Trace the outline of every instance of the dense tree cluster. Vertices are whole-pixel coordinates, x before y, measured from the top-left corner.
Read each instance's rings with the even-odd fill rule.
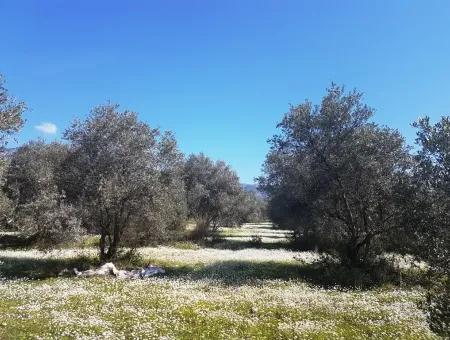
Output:
[[[1,74],[0,76],[0,156],[0,187],[3,187],[5,179],[4,172],[6,171],[7,163],[5,155],[5,148],[8,142],[8,138],[16,132],[20,130],[24,123],[22,115],[26,109],[26,105],[23,102],[17,101],[10,95],[4,85],[4,80]],[[0,190],[0,227],[6,228],[6,227],[10,226],[13,209],[13,203],[4,192]]]
[[[13,225],[33,237],[36,243],[44,247],[68,240],[74,240],[81,234],[80,221],[75,207],[68,203],[64,192],[61,188],[62,164],[70,152],[66,145],[58,143],[45,144],[41,141],[29,143],[19,148],[12,157],[5,176],[6,180],[5,191],[14,204]]]
[[[414,180],[414,192],[413,199],[408,200],[412,206],[407,210],[410,223],[414,227],[413,244],[417,247],[411,251],[418,254],[432,265],[431,270],[435,277],[434,285],[428,295],[428,317],[433,330],[445,337],[450,337],[450,117],[442,117],[442,119],[433,126],[427,116],[413,124],[418,130],[416,143],[421,147],[415,157]]]
[[[263,176],[259,178],[260,187],[269,197],[269,216],[276,224],[293,229],[303,245],[321,247],[325,250],[337,252],[343,260],[353,265],[363,264],[376,258],[378,254],[394,245],[418,254],[433,263],[437,269],[449,268],[449,219],[450,137],[449,118],[445,117],[433,127],[427,117],[413,124],[418,130],[418,151],[414,153],[406,146],[400,132],[372,123],[373,110],[362,102],[362,95],[355,91],[346,93],[342,87],[332,85],[319,106],[308,102],[291,107],[278,126],[281,131],[270,140],[271,147],[263,167]],[[398,241],[398,235],[403,235],[403,243]]]
[[[25,103],[16,100],[9,94],[7,90],[4,86],[4,79],[0,74],[0,148],[3,149],[8,141],[8,137],[20,130],[24,123],[22,115],[26,108]]]
[[[233,208],[240,192],[240,185],[238,177],[234,171],[222,161],[214,162],[203,154],[199,155],[191,155],[187,160],[185,166],[185,181],[188,194],[187,199],[190,215],[196,222],[197,226],[196,233],[201,237],[207,235],[210,227],[217,228],[233,215]]]
[[[416,243],[419,248],[419,253],[430,262],[434,264],[436,270],[450,274],[450,117],[444,117],[433,126],[428,117],[426,117],[413,124],[418,130],[417,141],[420,148],[415,158],[414,179],[414,209],[409,210],[415,213],[410,216],[412,224],[417,226],[414,236],[418,239]]]
[[[2,196],[0,201],[3,229],[9,227],[26,233],[38,245],[46,247],[77,238],[83,233],[92,233],[100,235],[99,247],[101,260],[113,259],[121,246],[137,246],[179,237],[183,234],[188,217],[194,219],[202,232],[196,236],[205,237],[209,235],[210,227],[226,226],[238,226],[245,222],[260,218],[262,203],[242,190],[237,174],[221,161],[213,162],[204,155],[192,155],[186,160],[179,150],[174,136],[169,132],[164,133],[139,120],[135,112],[121,111],[117,105],[108,104],[94,108],[84,121],[75,121],[64,133],[64,143],[54,142],[48,145],[42,141],[31,142],[20,147],[11,156],[2,155],[5,164],[2,174]],[[1,143],[5,144],[8,136],[19,129],[23,122],[21,114],[25,106],[10,99],[5,89],[0,86],[0,117]]]
[[[376,261],[382,253],[388,251],[409,252],[428,262],[432,273],[436,274],[440,282],[429,296],[430,320],[436,332],[446,335],[450,326],[450,284],[450,117],[444,117],[433,126],[427,116],[412,125],[418,129],[416,151],[411,153],[398,131],[375,124],[371,119],[374,111],[362,102],[362,95],[355,91],[346,93],[342,87],[331,85],[319,106],[308,102],[293,106],[278,125],[280,132],[270,140],[271,147],[263,167],[263,176],[259,178],[259,186],[268,196],[268,210],[270,219],[278,225],[293,229],[302,247],[314,247],[338,255],[343,262],[353,266],[366,266]]]
[[[353,264],[367,259],[375,247],[376,242],[385,234],[401,226],[404,186],[408,180],[404,174],[410,163],[410,158],[399,132],[368,122],[374,111],[361,102],[361,94],[354,92],[345,95],[342,88],[333,85],[319,107],[308,102],[291,108],[278,126],[281,130],[281,134],[275,136],[271,141],[272,148],[267,158],[264,169],[266,176],[260,179],[261,186],[270,198],[272,218],[275,222],[294,228],[302,239],[314,238],[325,241]]]
[[[218,227],[225,226],[236,226],[246,222],[259,221],[264,220],[264,212],[263,201],[257,197],[254,193],[246,192],[242,189],[238,176],[229,166],[222,161],[215,162],[202,154],[197,155],[191,155],[187,160],[185,166],[185,180],[187,192],[187,201],[189,209],[189,217],[196,221],[196,237],[204,237],[208,235],[211,228],[214,232]]]
[[[166,134],[160,135],[160,132],[139,121],[135,113],[127,111],[121,112],[116,105],[106,105],[95,108],[84,122],[76,122],[65,132],[65,137],[69,142],[70,153],[63,165],[62,189],[71,203],[79,207],[84,228],[91,232],[100,233],[100,255],[105,259],[114,257],[123,240],[133,244],[164,235],[173,230],[181,227],[185,217],[184,193],[181,177],[181,157],[173,138]]]

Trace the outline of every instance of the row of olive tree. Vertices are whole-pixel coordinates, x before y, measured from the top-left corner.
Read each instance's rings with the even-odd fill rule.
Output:
[[[416,151],[412,152],[398,131],[371,122],[374,111],[362,102],[362,94],[355,91],[346,93],[342,87],[332,85],[319,106],[308,102],[291,107],[278,126],[281,131],[270,140],[271,147],[263,167],[263,175],[259,180],[260,187],[268,196],[269,217],[277,224],[293,229],[300,243],[306,247],[318,247],[339,256],[343,262],[354,266],[367,265],[385,251],[409,252],[427,261],[434,273],[438,274],[442,281],[439,293],[430,294],[430,316],[434,321],[434,329],[442,333],[450,328],[450,163],[450,117],[443,117],[436,125],[431,124],[429,118],[423,118],[412,125],[418,129]]]
[[[0,188],[3,188],[5,180],[4,172],[6,171],[7,165],[5,150],[9,138],[15,133],[20,130],[24,123],[22,115],[26,108],[26,106],[23,102],[17,101],[10,95],[4,85],[4,79],[0,74],[0,151],[1,155],[0,160]],[[5,226],[9,226],[11,219],[11,212],[13,208],[12,202],[2,190],[0,190],[0,225]]]
[[[271,139],[271,147],[263,168],[264,175],[259,180],[260,188],[269,195],[269,215],[273,221],[296,231],[297,237],[306,244],[321,246],[340,254],[342,259],[352,264],[363,263],[371,259],[392,244],[407,248],[423,255],[427,252],[439,252],[425,257],[447,260],[440,266],[448,268],[448,248],[450,173],[450,140],[449,117],[445,117],[433,127],[427,117],[414,124],[418,131],[418,152],[412,153],[397,130],[378,125],[371,121],[373,110],[362,102],[362,95],[355,91],[346,94],[343,88],[333,85],[320,104],[315,106],[308,102],[292,107],[277,127],[282,131]],[[403,235],[403,245],[399,241],[399,235]]]
[[[301,240],[306,241],[319,242],[330,250],[336,251],[352,264],[356,264],[369,258],[377,249],[378,242],[385,235],[401,227],[404,213],[404,198],[409,194],[405,183],[409,181],[407,170],[411,164],[411,159],[402,137],[397,131],[385,127],[381,127],[369,121],[374,111],[361,102],[361,94],[356,92],[345,94],[342,88],[332,85],[320,106],[314,106],[308,102],[292,107],[278,126],[282,132],[271,139],[271,148],[264,166],[264,177],[260,177],[260,186],[270,197],[270,217],[277,223],[294,229]]]
[[[118,106],[109,104],[94,108],[84,121],[76,121],[63,133],[66,143],[34,141],[22,146],[11,155],[3,175],[4,182],[2,186],[5,205],[3,211],[10,228],[15,228],[26,233],[41,246],[50,246],[60,242],[78,238],[84,232],[100,234],[100,256],[103,261],[115,257],[120,246],[137,246],[178,237],[182,234],[188,217],[195,219],[201,237],[207,236],[211,227],[239,225],[252,219],[260,205],[241,189],[237,175],[223,162],[213,162],[203,155],[193,155],[186,161],[171,133],[162,133],[139,120],[136,113],[128,111],[120,111]],[[11,103],[1,112],[5,119],[10,111]],[[1,130],[9,134],[14,128]]]
[[[21,147],[12,155],[5,175],[6,181],[4,189],[8,196],[15,204],[13,217],[15,227],[31,235],[43,246],[51,245],[63,240],[75,239],[83,232],[100,234],[100,255],[103,260],[113,258],[122,244],[136,245],[160,238],[166,238],[182,228],[187,211],[183,178],[183,158],[172,135],[164,134],[139,121],[135,113],[127,111],[121,112],[115,104],[96,107],[84,122],[75,122],[64,134],[67,143],[57,143],[31,142]]]
[[[431,271],[435,276],[434,285],[429,292],[427,297],[428,317],[432,329],[445,338],[450,337],[450,116],[443,117],[435,125],[431,124],[428,117],[419,120],[414,125],[418,130],[416,139],[419,149],[415,159],[415,165],[413,170],[414,182],[414,193],[406,202],[410,205],[405,212],[410,228],[412,234],[413,246],[412,253],[418,254],[431,265]]]
[[[207,236],[211,231],[216,231],[218,227],[227,226],[237,226],[243,223],[259,221],[263,220],[265,215],[265,207],[262,199],[257,197],[255,193],[247,192],[242,189],[238,176],[229,166],[222,161],[215,162],[202,154],[197,155],[191,155],[187,160],[185,166],[185,180],[187,192],[187,201],[189,209],[189,217],[195,220],[197,226],[194,236],[201,238]]]

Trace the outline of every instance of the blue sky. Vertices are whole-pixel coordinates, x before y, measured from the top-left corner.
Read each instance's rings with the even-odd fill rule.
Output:
[[[0,0],[0,72],[5,76],[10,92],[28,103],[27,124],[18,137],[19,144],[39,136],[50,140],[57,139],[74,118],[85,116],[93,106],[111,101],[136,112],[152,126],[174,131],[182,151],[188,154],[203,152],[215,159],[224,159],[236,169],[243,182],[251,183],[258,174],[268,148],[266,140],[276,132],[275,126],[291,103],[296,104],[308,98],[318,103],[331,81],[364,91],[366,102],[377,110],[375,121],[399,129],[411,144],[414,139],[414,131],[409,124],[420,116],[428,113],[434,120],[445,114],[450,114],[450,1],[380,1],[281,1],[248,0],[163,1],[94,1],[88,0],[66,1],[40,1]],[[56,124],[57,134],[48,134],[53,127],[42,123]]]

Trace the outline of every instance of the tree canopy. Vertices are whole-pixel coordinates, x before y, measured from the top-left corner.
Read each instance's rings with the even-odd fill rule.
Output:
[[[12,156],[6,174],[6,182],[5,189],[9,197],[14,204],[14,223],[18,229],[33,239],[35,243],[43,247],[50,246],[65,241],[77,239],[81,233],[80,222],[76,208],[67,202],[64,191],[60,185],[61,167],[69,152],[68,145],[57,143],[45,144],[42,140],[22,145]]]
[[[0,74],[0,147],[4,147],[7,142],[7,138],[13,134],[19,131],[22,126],[24,122],[23,118],[23,114],[26,109],[25,103],[20,101],[15,100],[8,92],[8,91],[4,86],[4,79]]]
[[[128,111],[119,111],[118,106],[109,104],[95,108],[84,122],[76,122],[65,132],[65,138],[70,142],[71,154],[64,166],[66,174],[64,185],[69,199],[82,207],[82,218],[84,227],[91,231],[100,232],[100,254],[102,259],[108,259],[115,256],[124,236],[133,228],[133,236],[149,237],[149,230],[173,228],[184,219],[182,204],[175,202],[177,214],[171,215],[164,214],[165,204],[180,195],[175,189],[179,190],[180,172],[180,156],[173,138],[169,135],[164,135],[161,140],[159,130],[150,128],[147,124],[138,120],[136,113]]]
[[[194,218],[197,222],[199,229],[206,229],[201,232],[205,234],[210,227],[218,227],[228,219],[228,222],[234,223],[235,221],[230,221],[231,209],[241,191],[239,179],[235,172],[227,165],[222,161],[214,162],[203,154],[189,156],[185,165],[185,180],[187,195],[187,199],[190,217]]]
[[[5,148],[9,139],[12,135],[20,130],[24,123],[23,114],[26,109],[25,103],[14,99],[9,93],[3,84],[5,83],[4,78],[0,74],[0,189],[3,188],[5,179],[4,172],[6,171],[7,163],[7,159],[5,153]],[[3,190],[0,190],[0,227],[4,228],[10,226],[13,209],[13,204],[8,197],[4,194]]]
[[[401,226],[400,220],[402,209],[402,187],[406,179],[404,175],[409,163],[409,156],[402,137],[397,131],[369,122],[374,111],[362,102],[362,94],[355,91],[345,93],[344,88],[332,85],[319,106],[308,102],[292,107],[277,127],[282,131],[271,139],[271,148],[263,168],[264,176],[260,178],[260,186],[269,196],[269,211],[274,222],[294,228],[301,237],[312,235],[328,241],[350,262],[355,263],[365,260],[373,249],[373,245],[381,235]]]

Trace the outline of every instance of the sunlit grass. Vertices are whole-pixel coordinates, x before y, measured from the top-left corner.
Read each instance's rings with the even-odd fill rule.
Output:
[[[125,254],[115,262],[119,268],[139,266],[150,263],[164,267],[167,272],[165,276],[144,280],[120,280],[112,278],[100,278],[82,279],[57,277],[58,272],[65,268],[85,268],[98,265],[97,250],[91,247],[43,252],[35,250],[0,250],[0,287],[0,339],[33,338],[82,338],[109,339],[113,338],[220,339],[347,339],[351,338],[402,339],[435,339],[428,327],[424,313],[416,306],[424,299],[423,290],[417,285],[400,286],[393,284],[356,289],[348,288],[361,279],[361,273],[355,273],[341,266],[321,263],[319,254],[312,252],[300,252],[280,247],[268,249],[241,248],[237,250],[212,248],[190,242],[181,242],[170,246],[140,248],[137,253]],[[276,236],[283,231],[274,231],[263,225],[246,227],[238,232],[249,233],[261,232]]]
[[[38,335],[45,338],[58,336],[121,337],[132,334],[134,338],[157,338],[163,336],[171,338],[274,338],[278,339],[307,338],[385,338],[424,339],[433,337],[428,328],[423,315],[416,307],[415,301],[422,298],[422,293],[416,290],[408,291],[395,290],[379,291],[338,291],[321,289],[298,282],[266,281],[229,287],[213,280],[189,280],[161,278],[144,281],[122,281],[111,279],[51,279],[35,282],[4,282],[0,286],[2,325],[0,329],[0,338],[31,337]]]

